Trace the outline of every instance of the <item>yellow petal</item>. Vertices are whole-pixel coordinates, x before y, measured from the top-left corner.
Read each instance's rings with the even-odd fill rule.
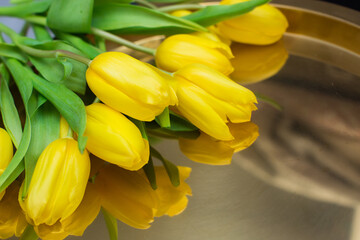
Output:
[[[253,143],[254,143],[257,138],[259,135],[259,130],[257,125],[251,122],[246,122],[242,123],[229,123],[228,126],[230,130],[235,139],[231,141],[223,142],[232,148],[237,152],[247,148]]]
[[[13,154],[13,147],[11,139],[9,135],[4,129],[0,128],[0,176],[6,168],[10,162],[12,158]]]

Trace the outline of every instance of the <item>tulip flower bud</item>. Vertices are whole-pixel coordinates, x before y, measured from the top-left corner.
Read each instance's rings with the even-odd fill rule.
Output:
[[[177,10],[170,13],[172,16],[181,17],[186,16],[192,13],[191,11],[183,9],[184,10]]]
[[[67,218],[76,210],[83,198],[90,171],[90,160],[87,151],[81,154],[78,148],[78,144],[74,139],[66,138],[62,138],[54,141],[47,146],[41,154],[38,160],[30,183],[27,197],[23,200],[19,199],[20,205],[25,212],[28,219],[35,225],[45,224],[49,225],[53,225],[58,221]]]
[[[6,193],[0,201],[0,239],[7,239],[14,235],[18,237],[22,234],[28,224],[27,224],[25,216],[22,211],[19,204],[18,199],[17,201],[19,190],[20,184],[15,180],[7,189]]]
[[[287,29],[288,25],[287,19],[285,17],[279,10],[272,6],[268,4],[264,4],[254,9],[248,13],[242,15],[219,23],[218,26],[220,32],[226,37],[236,42],[259,45],[264,45],[271,44],[279,40]],[[234,4],[242,2],[246,2],[248,0],[224,0],[219,4],[226,4],[224,5]]]
[[[11,139],[9,135],[4,129],[0,128],[0,176],[4,172],[11,160],[13,156],[13,147]],[[3,192],[0,192],[0,201],[5,193],[5,191],[1,191]]]
[[[170,72],[174,72],[189,64],[196,63],[201,63],[219,71],[226,75],[230,74],[234,70],[229,60],[233,56],[229,47],[229,46],[219,41],[214,41],[207,38],[185,34],[179,34],[166,38],[157,49],[155,57],[156,65],[160,68]]]
[[[235,69],[233,73],[229,77],[233,80],[241,84],[246,84],[255,83],[269,78],[279,72],[286,62],[288,57],[288,53],[281,40],[273,44],[265,46],[260,46],[241,44],[233,44],[232,47],[235,57],[231,61]]]
[[[94,184],[88,182],[83,200],[73,214],[66,218],[50,226],[45,224],[41,224],[37,226],[33,226],[38,236],[42,239],[62,240],[69,235],[82,236],[86,228],[94,221],[98,214],[100,210],[101,206],[100,195],[97,190]]]
[[[137,171],[128,171],[113,165],[108,165],[99,170],[99,173],[96,178],[95,182],[101,194],[101,199],[103,208],[119,220],[135,228],[146,229],[150,227],[150,223],[153,222],[158,202],[156,194],[142,174]]]
[[[193,195],[190,186],[184,181],[190,176],[191,168],[179,166],[178,167],[180,179],[180,185],[176,187],[173,186],[165,169],[163,166],[156,166],[155,168],[157,188],[155,191],[157,195],[159,200],[159,204],[158,209],[156,213],[156,218],[161,216],[166,215],[172,216],[177,215],[184,211],[187,205],[188,201],[187,195]]]
[[[174,77],[178,82],[177,94],[179,102],[177,108],[178,111],[193,124],[201,130],[216,139],[225,141],[234,139],[227,125],[226,124],[229,120],[234,123],[238,123],[250,121],[252,111],[257,109],[254,103],[257,102],[255,95],[249,90],[237,84],[222,74],[206,66],[199,64],[193,64],[185,67],[174,73]]]
[[[242,123],[229,123],[228,126],[232,135],[234,136],[234,140],[228,141],[219,141],[202,132],[196,140],[179,138],[179,145],[182,152],[190,159],[197,162],[213,165],[226,165],[231,163],[232,157],[234,153],[242,150],[248,147],[256,140],[259,135],[258,130],[258,126],[251,122],[246,122]]]
[[[154,71],[142,62],[123,53],[117,52],[107,52],[97,56],[91,63],[86,73],[87,82],[90,88],[99,99],[110,107],[131,117],[143,121],[151,121],[164,110],[167,106],[176,104],[176,97],[171,95],[172,91],[165,80]]]
[[[129,170],[138,170],[149,161],[149,145],[147,140],[143,139],[139,129],[128,119],[124,115],[101,103],[96,103],[86,107],[87,119],[86,129],[84,135],[88,137],[87,146],[88,151],[105,161],[112,163]]]

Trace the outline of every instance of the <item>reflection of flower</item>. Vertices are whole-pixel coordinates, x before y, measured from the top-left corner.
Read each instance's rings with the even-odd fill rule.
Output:
[[[219,71],[226,75],[230,74],[234,70],[229,60],[229,59],[233,57],[229,46],[219,41],[214,41],[207,38],[185,34],[179,34],[166,38],[157,49],[155,58],[157,66],[160,68],[170,72],[174,72],[189,64],[196,63],[201,63]]]
[[[13,148],[11,139],[9,135],[4,129],[0,128],[0,175],[3,173],[10,162],[12,158],[13,154]],[[0,201],[5,193],[5,191],[1,191],[3,192],[0,192]]]
[[[149,145],[147,140],[143,139],[139,130],[133,123],[122,114],[103,104],[99,103],[95,103],[86,107],[87,115],[87,123],[84,135],[88,137],[87,148],[91,153],[104,160],[122,167],[129,170],[137,170],[147,163],[149,158]]]
[[[288,53],[286,49],[282,40],[281,40],[273,44],[265,46],[260,46],[241,44],[237,43],[232,45],[232,49],[235,57],[231,61],[234,67],[234,71],[229,77],[233,80],[241,84],[246,84],[258,82],[269,78],[277,73],[284,65],[288,57]]]
[[[288,26],[287,18],[282,14],[279,10],[272,6],[268,4],[264,4],[247,13],[232,19],[221,22],[218,24],[219,30],[224,36],[236,42],[260,45],[265,45],[273,43],[279,40],[282,36]],[[233,4],[241,2],[245,2],[248,0],[223,0],[220,4]]]
[[[175,98],[171,96],[172,92],[166,81],[144,63],[123,53],[117,52],[108,52],[99,55],[92,61],[86,73],[87,82],[90,88],[101,101],[113,108],[131,117],[144,121],[151,121],[158,115],[169,105],[174,105]]]
[[[156,194],[142,174],[136,171],[128,171],[113,165],[108,165],[100,169],[95,181],[101,195],[101,200],[103,208],[119,220],[135,228],[144,229],[149,228],[151,222],[153,222],[158,202]]]
[[[87,227],[94,221],[97,216],[99,212],[101,207],[100,196],[97,191],[95,185],[91,183],[88,183],[83,200],[73,214],[66,218],[50,226],[45,224],[41,224],[38,226],[34,226],[34,228],[39,237],[43,239],[47,239],[60,240],[64,238],[69,235],[81,236]]]
[[[187,205],[188,201],[187,195],[191,195],[191,189],[189,185],[184,181],[190,176],[191,168],[179,166],[178,167],[180,178],[180,185],[176,187],[172,185],[164,167],[156,166],[155,169],[157,186],[156,193],[159,199],[159,204],[158,209],[155,216],[159,217],[165,215],[173,216],[179,214],[184,211]]]
[[[199,64],[193,64],[185,67],[173,74],[178,83],[177,93],[179,101],[177,109],[180,113],[201,130],[207,134],[219,140],[232,140],[233,138],[226,123],[230,120],[232,122],[237,123],[250,121],[252,111],[256,109],[256,97],[251,91],[237,84],[222,74],[206,66]]]
[[[90,171],[90,159],[86,150],[82,155],[78,148],[78,144],[75,140],[68,138],[63,138],[54,141],[47,146],[40,156],[38,160],[30,183],[27,197],[23,201],[19,199],[22,208],[31,222],[37,225],[44,223],[48,225],[52,225],[70,216],[79,205],[83,198]]]
[[[18,237],[21,235],[27,225],[25,217],[21,209],[17,200],[18,199],[18,195],[20,184],[15,180],[7,189],[7,191],[2,200],[0,200],[0,239],[5,239],[9,238],[14,235]]]
[[[228,126],[232,135],[234,136],[234,140],[228,141],[219,141],[210,137],[209,135],[203,133],[195,140],[179,138],[179,143],[181,151],[190,159],[197,162],[209,164],[214,165],[223,165],[230,164],[234,153],[242,150],[250,146],[257,138],[259,134],[257,125],[251,122],[233,124],[235,123],[229,123]]]

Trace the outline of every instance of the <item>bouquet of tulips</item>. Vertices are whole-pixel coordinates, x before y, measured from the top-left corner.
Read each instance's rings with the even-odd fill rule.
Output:
[[[256,110],[257,99],[254,93],[231,79],[234,57],[230,45],[232,41],[257,45],[269,45],[278,41],[287,28],[287,21],[280,11],[267,4],[267,0],[226,0],[218,4],[183,3],[178,0],[10,0],[12,5],[0,8],[0,15],[24,19],[24,26],[20,33],[0,22],[0,107],[1,111],[0,146],[0,239],[18,235],[23,239],[63,239],[70,235],[80,236],[102,210],[112,239],[117,239],[116,219],[138,229],[147,229],[156,217],[177,215],[186,208],[191,189],[185,181],[192,169],[184,166],[177,166],[163,157],[153,144],[160,139],[177,139],[181,150],[189,159],[202,163],[216,165],[230,164],[233,154],[250,146],[258,137],[258,128],[251,120],[252,111]],[[164,39],[156,49],[141,45],[122,37],[130,35],[165,35]],[[152,56],[155,62],[145,62],[124,53],[107,49],[109,41]],[[33,29],[35,38],[27,37],[28,29]]]

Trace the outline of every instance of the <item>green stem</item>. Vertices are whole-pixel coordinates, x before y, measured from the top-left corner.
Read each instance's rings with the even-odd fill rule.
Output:
[[[91,33],[92,33],[97,36],[101,37],[110,41],[123,45],[127,47],[138,51],[143,52],[150,55],[155,55],[156,49],[154,49],[138,45],[132,42],[122,38],[118,36],[108,32],[104,31],[100,29],[95,28],[91,28]]]
[[[34,16],[28,16],[23,18],[25,21],[36,24],[44,26],[46,26],[46,17],[38,16],[32,15]]]
[[[160,8],[159,8],[156,10],[163,12],[170,12],[178,10],[196,10],[205,8],[205,6],[197,4],[179,4],[175,5],[167,6]]]
[[[145,0],[136,0],[134,1],[142,5],[143,5],[152,9],[157,9],[157,7],[153,4]]]
[[[5,25],[1,23],[0,24],[0,32],[2,32],[9,36],[10,38],[14,40],[13,38],[17,38],[18,37],[18,33],[13,30]]]
[[[276,109],[280,111],[284,110],[283,109],[283,107],[273,99],[269,97],[259,93],[254,93],[257,98],[257,99],[270,105]]]

